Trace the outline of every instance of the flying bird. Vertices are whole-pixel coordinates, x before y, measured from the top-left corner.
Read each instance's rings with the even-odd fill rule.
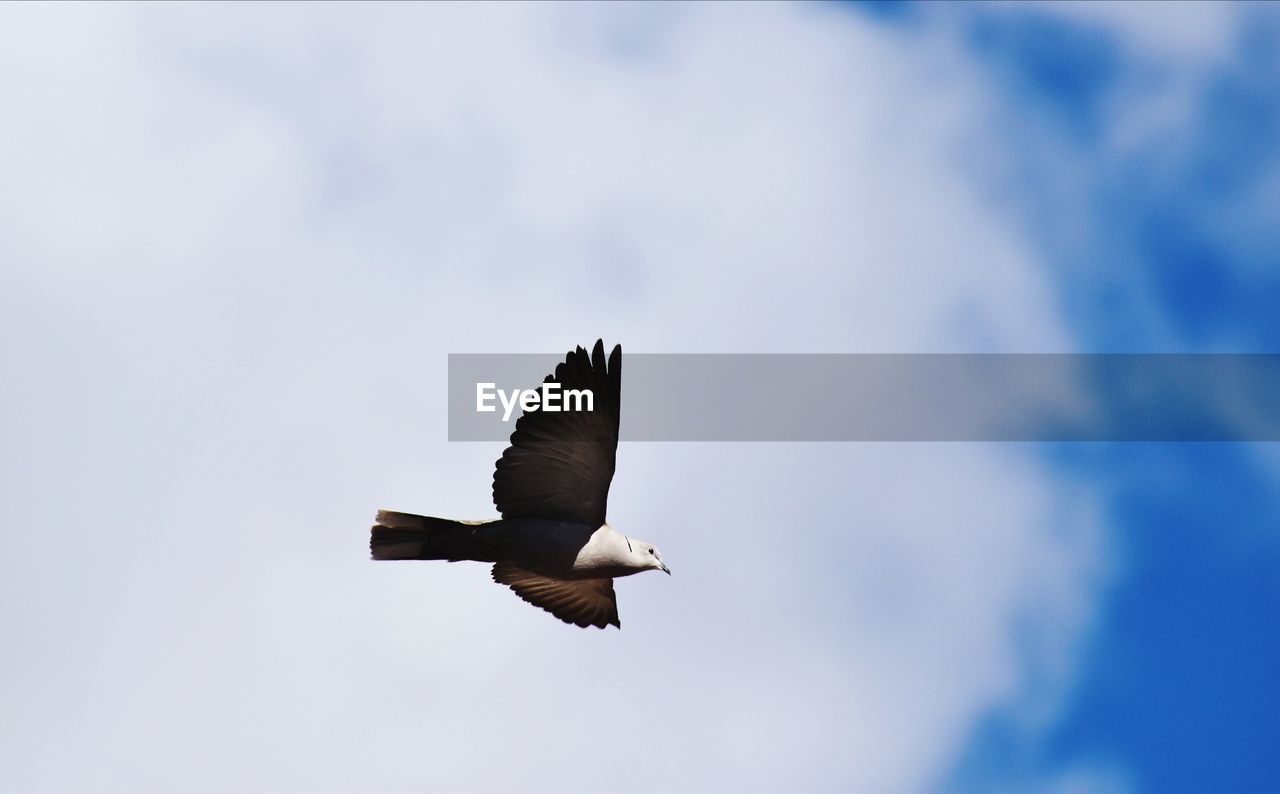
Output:
[[[493,563],[492,580],[511,588],[522,599],[577,627],[620,625],[612,579],[649,570],[670,571],[658,549],[651,543],[624,535],[605,521],[608,491],[614,474],[620,415],[621,345],[615,346],[606,362],[602,339],[590,353],[578,346],[543,382],[560,384],[561,390],[591,390],[591,410],[558,411],[526,410],[517,422],[508,447],[497,462],[493,478],[493,500],[502,518],[488,521],[457,521],[380,509],[371,535],[370,546],[373,560],[464,560]]]

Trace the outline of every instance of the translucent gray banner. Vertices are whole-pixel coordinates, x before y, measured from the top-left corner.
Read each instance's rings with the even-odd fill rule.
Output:
[[[631,441],[1280,441],[1280,354],[783,354],[623,354],[620,438]],[[496,354],[453,354],[449,356],[449,439],[453,441],[506,441],[522,409],[512,403],[508,420],[500,394],[537,387],[564,357],[560,355]],[[477,411],[477,384],[495,384],[485,391],[493,411]]]

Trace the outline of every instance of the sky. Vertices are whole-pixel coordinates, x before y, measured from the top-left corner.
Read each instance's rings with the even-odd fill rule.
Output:
[[[1280,654],[1280,455],[1273,444],[633,443],[620,447],[609,522],[660,546],[675,575],[618,581],[622,631],[579,631],[523,604],[475,564],[378,565],[367,560],[367,530],[378,507],[460,518],[493,518],[489,477],[501,443],[447,442],[447,353],[554,353],[601,338],[641,353],[1274,352],[1279,344],[1280,10],[1260,3],[334,5],[3,4],[0,13],[0,355],[0,791],[902,791],[1280,791],[1280,677],[1270,662]]]

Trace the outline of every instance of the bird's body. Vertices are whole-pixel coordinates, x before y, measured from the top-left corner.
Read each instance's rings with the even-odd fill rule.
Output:
[[[607,496],[614,469],[618,433],[621,375],[621,348],[616,346],[606,363],[601,340],[590,356],[580,347],[545,380],[572,389],[590,389],[596,399],[593,411],[527,412],[522,415],[494,474],[494,500],[503,515],[499,520],[467,522],[380,510],[369,542],[374,560],[468,560],[494,563],[492,579],[511,588],[523,599],[579,626],[620,626],[612,580],[650,569],[671,573],[654,545],[619,533],[604,520]]]
[[[543,519],[520,519],[484,521],[451,521],[379,510],[378,519],[380,526],[422,532],[421,539],[389,543],[374,547],[375,559],[443,559],[451,561],[468,560],[490,562],[502,561],[544,576],[562,579],[614,578],[634,574],[651,568],[645,561],[635,562],[634,543],[607,523],[595,529],[585,524]]]

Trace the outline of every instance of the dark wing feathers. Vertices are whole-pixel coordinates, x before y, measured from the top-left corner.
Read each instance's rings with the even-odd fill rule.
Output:
[[[500,562],[494,565],[492,573],[494,581],[508,586],[522,599],[549,612],[562,621],[582,627],[593,626],[604,628],[608,625],[620,626],[612,579],[559,580],[542,576],[507,563]]]
[[[589,389],[593,395],[593,411],[525,412],[517,422],[508,447],[497,462],[493,482],[493,500],[504,518],[538,518],[569,521],[597,526],[605,522],[608,491],[614,473],[619,422],[621,375],[621,345],[615,347],[606,362],[603,341],[599,340],[590,355],[580,346],[543,381],[560,383],[562,394],[571,389]]]

